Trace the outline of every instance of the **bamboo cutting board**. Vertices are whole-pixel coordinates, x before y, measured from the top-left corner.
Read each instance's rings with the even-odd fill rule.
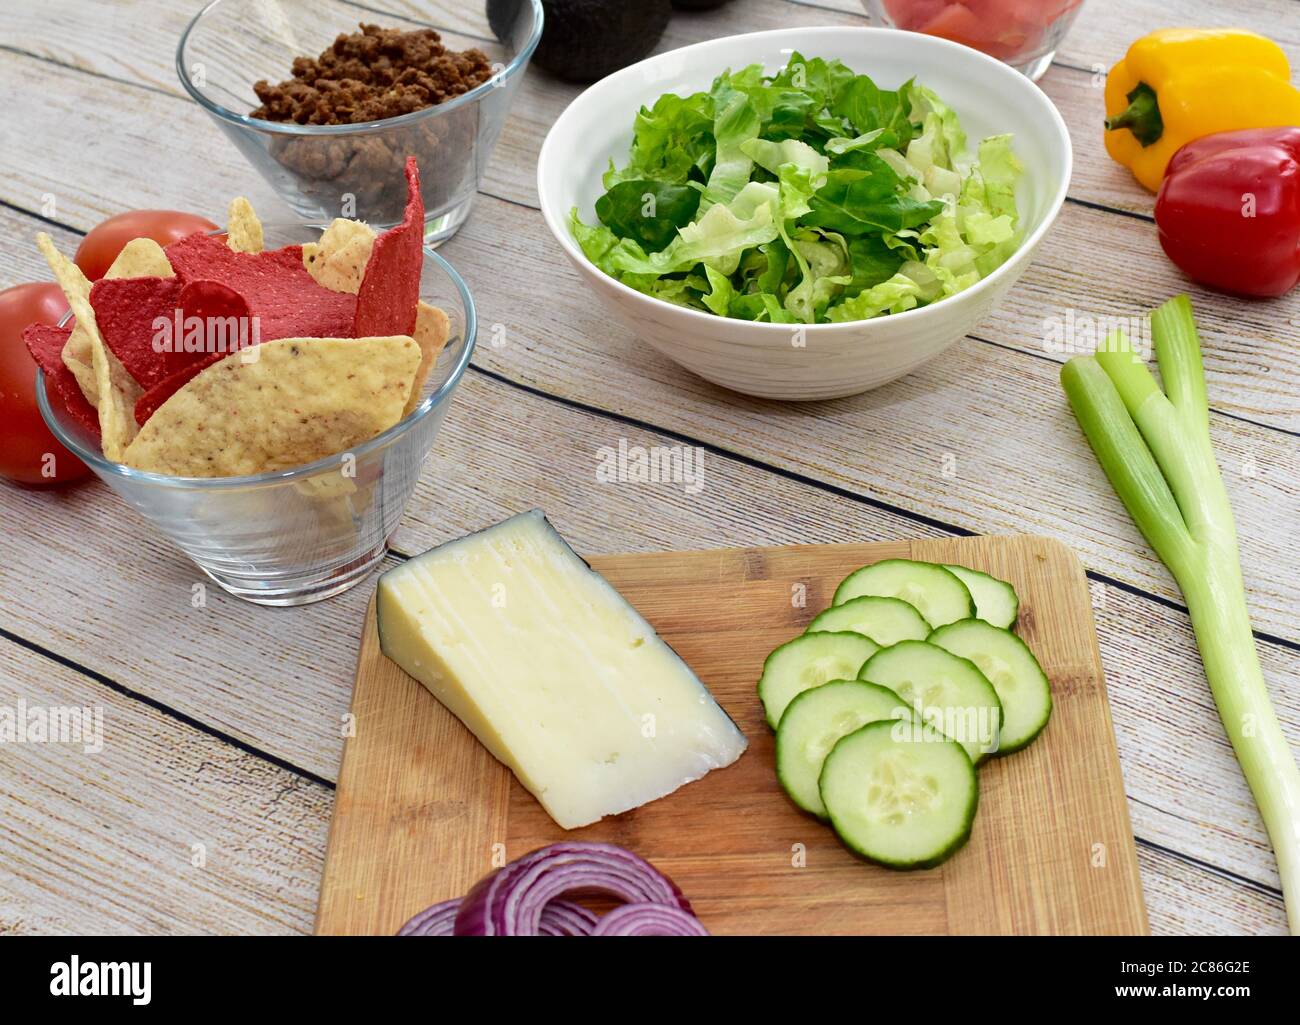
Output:
[[[716,934],[1146,934],[1148,925],[1085,577],[1073,553],[1050,538],[1019,536],[599,556],[589,559],[694,669],[750,740],[740,761],[635,811],[571,832],[562,831],[519,784],[434,697],[380,653],[372,604],[364,628],[352,708],[355,733],[345,744],[315,930],[320,934],[392,934],[419,909],[463,893],[494,867],[560,838],[599,839],[630,847],[671,876],[686,893],[706,927]],[[1017,631],[1034,651],[1051,681],[1055,708],[1047,728],[1028,749],[980,766],[980,805],[970,843],[942,866],[930,871],[896,872],[857,860],[840,845],[829,828],[797,810],[780,789],[773,767],[773,740],[754,687],[768,651],[801,632],[809,619],[829,604],[837,582],[860,565],[895,556],[968,565],[1012,582],[1022,599]]]

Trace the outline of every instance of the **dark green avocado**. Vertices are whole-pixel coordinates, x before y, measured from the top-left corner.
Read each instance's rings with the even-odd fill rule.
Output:
[[[544,16],[543,35],[532,61],[564,80],[589,83],[637,61],[651,52],[661,37],[672,11],[672,0],[543,0]],[[498,38],[504,40],[515,22],[522,0],[488,0],[487,9],[489,24]]]

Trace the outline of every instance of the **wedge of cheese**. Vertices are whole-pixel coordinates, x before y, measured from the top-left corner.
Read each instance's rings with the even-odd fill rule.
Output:
[[[558,825],[569,830],[638,807],[736,760],[746,748],[745,738],[691,670],[614,588],[574,553],[540,512],[535,510],[424,553],[381,576],[376,600],[382,651],[425,686],[534,794]]]

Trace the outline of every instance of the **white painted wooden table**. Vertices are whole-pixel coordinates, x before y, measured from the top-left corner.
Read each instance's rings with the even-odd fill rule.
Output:
[[[470,282],[484,326],[505,344],[481,345],[392,548],[407,554],[539,504],[579,549],[592,552],[894,538],[973,532],[1054,534],[1074,546],[1088,568],[1152,927],[1157,933],[1283,932],[1284,918],[1273,854],[1207,692],[1180,595],[1127,519],[1079,435],[1056,384],[1060,356],[1047,350],[1044,320],[1067,315],[1136,315],[1187,286],[1158,249],[1149,196],[1106,157],[1100,143],[1101,75],[1135,36],[1162,25],[1242,23],[1273,36],[1300,59],[1300,3],[1258,0],[1233,11],[1207,0],[1090,0],[1042,84],[1073,132],[1077,164],[1068,202],[1032,268],[998,312],[940,361],[867,396],[813,406],[789,406],[732,396],[687,375],[612,324],[587,297],[537,213],[533,166],[546,127],[577,90],[530,70],[466,228],[443,251]],[[98,754],[58,743],[0,746],[0,932],[227,933],[310,930],[367,587],[303,610],[265,610],[211,592],[206,608],[190,607],[197,571],[97,483],[50,494],[0,485],[0,703],[101,706],[106,744]],[[98,220],[129,207],[170,207],[220,217],[229,196],[247,193],[268,220],[287,213],[175,81],[173,46],[199,0],[7,0],[0,8],[0,287],[49,277],[30,240],[44,229],[68,252]],[[1245,304],[1192,288],[1206,349],[1214,440],[1238,519],[1248,592],[1266,675],[1292,742],[1300,747],[1300,464],[1300,300]],[[714,13],[677,13],[661,47],[779,25],[867,24],[855,0],[736,0]],[[597,449],[627,443],[702,445],[707,486],[694,496],[678,485],[596,484]],[[357,19],[419,11],[418,0],[367,0]]]

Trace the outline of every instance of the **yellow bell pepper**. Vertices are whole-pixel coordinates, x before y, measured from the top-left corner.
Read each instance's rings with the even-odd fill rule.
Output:
[[[1157,192],[1169,160],[1183,144],[1206,135],[1230,130],[1300,125],[1300,92],[1290,84],[1290,67],[1284,52],[1269,39],[1242,29],[1160,29],[1134,42],[1123,59],[1110,70],[1105,87],[1106,126],[1105,145],[1111,157],[1131,170],[1142,186]]]

